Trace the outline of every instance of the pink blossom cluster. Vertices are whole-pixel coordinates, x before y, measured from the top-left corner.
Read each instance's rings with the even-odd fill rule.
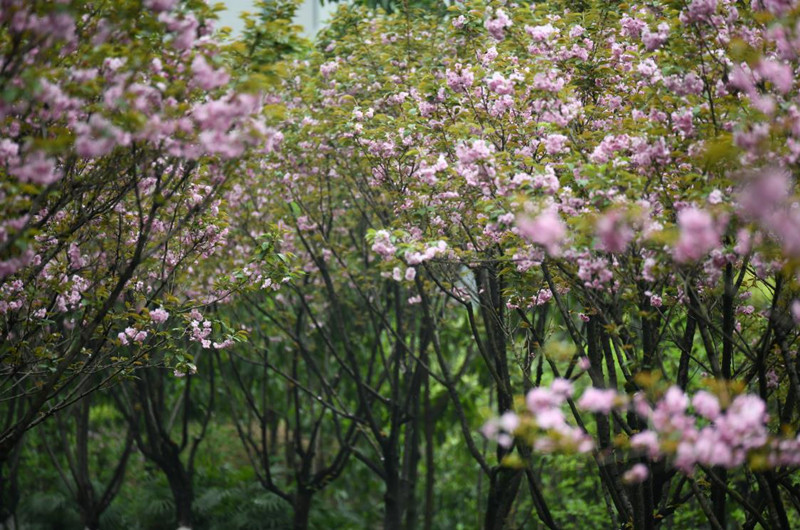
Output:
[[[527,216],[520,216],[517,220],[517,228],[522,236],[531,242],[540,245],[545,248],[550,255],[555,256],[559,256],[561,252],[561,247],[564,242],[566,235],[566,226],[559,216],[556,208],[551,207],[540,214],[533,219]]]
[[[574,390],[571,382],[564,379],[555,379],[550,387],[538,387],[529,391],[526,397],[526,407],[531,414],[532,426],[537,434],[533,440],[534,449],[543,452],[551,452],[559,450],[572,450],[583,453],[591,451],[594,446],[590,437],[581,429],[568,425],[562,406],[572,395]],[[482,433],[489,438],[495,439],[502,445],[510,447],[513,442],[513,435],[522,424],[521,418],[512,412],[507,412],[499,418],[489,420],[482,428]]]
[[[490,35],[497,41],[502,41],[505,37],[505,30],[511,26],[512,26],[512,21],[503,9],[497,9],[494,14],[494,17],[486,19],[484,25]]]
[[[385,259],[393,257],[397,249],[392,242],[390,233],[385,230],[380,230],[375,233],[372,247],[372,251],[377,253]]]
[[[678,214],[678,226],[680,230],[680,235],[674,251],[675,259],[680,262],[698,260],[720,244],[720,237],[719,230],[712,217],[708,212],[691,207],[681,210]]]
[[[780,242],[784,254],[791,257],[800,256],[800,210],[791,193],[795,185],[787,169],[768,167],[753,172],[747,176],[744,184],[737,198],[740,206],[740,213],[746,220],[754,220],[763,229],[774,236]]]
[[[449,69],[446,70],[446,78],[448,87],[457,92],[462,92],[468,90],[472,85],[474,81],[474,76],[470,69],[462,67],[461,63],[456,63],[453,70]]]
[[[189,336],[189,340],[195,342],[199,342],[203,348],[211,348],[212,342],[210,338],[212,331],[212,323],[208,320],[195,317],[199,316],[195,314],[190,321]]]
[[[147,331],[142,330],[138,330],[132,327],[128,327],[122,332],[118,333],[118,339],[122,345],[128,345],[132,342],[134,343],[141,344],[145,341],[148,335]]]
[[[624,217],[623,212],[617,210],[613,210],[601,216],[595,224],[596,232],[598,238],[597,249],[612,253],[619,253],[624,252],[628,245],[634,238],[634,231]]]
[[[672,458],[676,467],[686,473],[691,473],[696,465],[718,466],[733,468],[747,463],[748,457],[755,453],[761,452],[767,454],[770,466],[793,465],[798,460],[796,451],[800,446],[800,439],[786,439],[770,437],[766,425],[768,418],[765,402],[757,396],[745,394],[736,396],[724,410],[716,396],[704,391],[698,392],[690,399],[694,414],[688,412],[690,400],[678,387],[671,387],[652,409],[646,403],[640,403],[636,408],[638,413],[648,420],[651,428],[631,436],[631,448],[645,451],[652,460],[668,456]],[[665,451],[665,442],[678,443],[674,454]]]
[[[161,307],[150,311],[149,316],[154,323],[159,324],[164,323],[169,317],[169,313]]]
[[[447,242],[439,240],[440,241],[427,245],[423,252],[414,251],[408,252],[404,255],[406,260],[409,265],[417,265],[433,259],[446,253],[447,249]]]
[[[683,473],[691,474],[697,465],[735,468],[746,464],[756,455],[764,456],[763,464],[771,467],[800,465],[800,437],[771,436],[767,428],[769,418],[764,401],[756,395],[744,394],[733,397],[725,407],[717,396],[706,391],[699,391],[690,398],[678,386],[672,386],[652,406],[641,392],[631,398],[612,389],[588,387],[575,403],[579,410],[606,415],[615,411],[624,412],[630,407],[647,422],[648,428],[632,435],[629,442],[631,450],[653,461],[667,459]],[[534,450],[544,452],[577,450],[582,453],[595,448],[591,437],[581,429],[568,425],[562,407],[574,393],[572,381],[557,378],[547,387],[534,388],[526,395],[526,407],[530,417],[508,412],[498,419],[490,419],[482,429],[483,434],[508,448],[513,443],[515,435],[532,441]],[[629,483],[641,481],[647,478],[646,468],[635,467],[626,479]]]

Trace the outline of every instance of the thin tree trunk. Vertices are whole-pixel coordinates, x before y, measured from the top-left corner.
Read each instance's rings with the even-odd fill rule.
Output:
[[[425,439],[425,461],[426,465],[425,486],[424,530],[432,530],[433,526],[434,504],[434,483],[435,479],[434,442],[434,421],[431,409],[430,382],[429,375],[426,370],[425,376],[424,407]]]
[[[384,521],[383,530],[400,530],[402,526],[402,517],[403,513],[402,502],[402,496],[398,471],[396,463],[390,463],[386,468],[386,475],[385,484],[386,490],[384,496]],[[389,460],[387,455],[387,461]]]
[[[91,511],[82,513],[82,521],[84,530],[100,530],[100,514],[93,510]]]
[[[406,530],[413,530],[417,528],[417,520],[418,514],[416,498],[416,487],[418,476],[418,470],[420,458],[419,443],[419,431],[418,410],[415,410],[413,420],[407,424],[406,435],[408,439],[405,450],[408,463],[403,482],[404,496],[404,501],[406,508],[405,516],[406,520],[405,526]],[[418,409],[418,399],[415,399],[416,403],[414,408]]]
[[[311,505],[313,495],[313,491],[305,488],[299,488],[295,496],[293,520],[293,530],[308,530]]]
[[[172,446],[165,451],[164,460],[160,459],[159,465],[166,476],[174,499],[176,520],[178,527],[183,528],[192,528],[193,520],[192,504],[193,500],[193,492],[191,480],[180,460],[177,448],[173,443]]]
[[[485,530],[501,530],[506,528],[506,524],[519,488],[523,474],[522,470],[500,466],[496,466],[492,471],[490,479],[489,495],[484,526]]]
[[[20,498],[18,484],[18,474],[19,458],[21,442],[4,458],[0,459],[0,525],[9,525],[8,528],[16,528],[16,509]]]

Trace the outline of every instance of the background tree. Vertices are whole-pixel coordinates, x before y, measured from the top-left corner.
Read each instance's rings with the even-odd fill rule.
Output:
[[[48,435],[42,436],[40,441],[49,455],[62,480],[79,508],[83,527],[90,530],[100,529],[100,519],[118,493],[123,481],[128,461],[134,447],[133,431],[128,428],[117,453],[112,455],[98,454],[100,449],[107,450],[107,447],[97,443],[97,420],[92,421],[91,414],[94,394],[81,400],[62,415],[56,415],[54,421],[57,431],[53,441],[48,439]],[[105,419],[111,428],[115,430],[121,427],[118,422],[109,421]],[[62,462],[61,455],[65,456],[66,463]],[[104,481],[100,474],[108,475]]]

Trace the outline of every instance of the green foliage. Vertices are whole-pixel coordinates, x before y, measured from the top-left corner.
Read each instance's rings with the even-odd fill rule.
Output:
[[[226,48],[227,59],[238,71],[236,82],[242,90],[256,92],[272,88],[278,85],[286,72],[283,66],[277,63],[282,60],[298,57],[310,49],[311,44],[300,35],[301,27],[291,23],[302,0],[257,0],[255,4],[255,13],[247,12],[242,14],[245,25],[242,37],[229,43]]]
[[[259,529],[270,530],[287,529],[291,527],[291,510],[284,500],[271,493],[264,491],[260,484],[253,482],[236,482],[220,487],[210,487],[195,499],[194,507],[199,518],[204,521],[202,527],[211,530],[255,530]]]
[[[24,528],[32,530],[64,530],[80,528],[80,516],[75,510],[68,493],[61,488],[32,492],[21,501],[18,513],[20,521]]]
[[[442,16],[447,13],[448,0],[352,0],[353,4],[366,7],[373,10],[381,10],[386,13],[391,14],[397,12],[402,12],[418,10],[427,13],[433,13]],[[344,0],[319,0],[321,4],[330,3],[339,3]]]

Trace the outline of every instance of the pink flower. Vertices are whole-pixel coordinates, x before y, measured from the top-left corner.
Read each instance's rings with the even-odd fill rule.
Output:
[[[532,304],[536,306],[544,305],[546,303],[552,298],[552,291],[549,289],[541,289],[536,295],[536,296],[532,298]]]
[[[632,38],[638,38],[640,35],[643,29],[647,27],[646,23],[640,19],[637,18],[633,18],[626,14],[624,14],[620,20],[620,24],[621,28],[620,33],[624,36]]]
[[[487,82],[489,89],[499,95],[514,94],[514,85],[513,81],[505,78],[502,74],[495,72]]]
[[[680,236],[674,254],[676,261],[685,262],[699,259],[711,250],[719,246],[719,234],[709,213],[693,207],[682,209],[678,214],[678,225],[680,229]]]
[[[171,11],[175,6],[178,0],[144,0],[143,4],[145,8],[150,9],[155,12],[160,12]]]
[[[720,415],[720,405],[718,399],[713,395],[705,391],[699,391],[692,397],[692,405],[697,412],[699,414],[709,420],[714,420]]]
[[[667,413],[674,415],[681,414],[687,409],[689,402],[688,398],[682,390],[677,386],[671,386],[659,403]]]
[[[320,70],[321,75],[326,78],[330,77],[338,69],[339,65],[338,62],[334,60],[335,61],[330,61],[321,65]]]
[[[505,413],[499,418],[493,418],[488,421],[481,427],[481,431],[484,436],[490,439],[494,439],[498,444],[504,447],[509,447],[513,444],[513,439],[512,435],[514,430],[520,425],[520,418],[514,413],[509,411]]]
[[[473,73],[467,68],[462,68],[461,64],[457,63],[454,70],[447,69],[445,74],[447,86],[455,92],[466,92],[467,89],[472,86],[474,79]]]
[[[545,151],[549,154],[557,154],[562,153],[567,151],[568,149],[565,145],[568,139],[566,136],[559,134],[551,134],[546,136],[544,140],[544,145]]]
[[[429,244],[426,248],[424,252],[408,252],[405,256],[409,265],[417,265],[424,262],[429,261],[446,252],[447,248],[447,243],[443,241],[438,241],[435,243]]]
[[[8,163],[10,161],[18,161],[17,156],[19,152],[19,145],[9,139],[3,138],[0,142],[0,158]]]
[[[196,365],[190,363],[186,364],[187,371],[185,372],[181,370],[177,369],[174,370],[173,375],[178,378],[186,377],[184,376],[188,375],[192,375],[196,373],[197,369]]]
[[[162,308],[158,308],[150,312],[150,319],[154,322],[158,324],[165,322],[169,316],[168,312]]]
[[[169,31],[175,34],[171,45],[178,50],[187,50],[193,47],[197,38],[197,31],[199,23],[194,15],[190,14],[180,17],[176,17],[170,14],[162,12],[159,16],[159,20],[165,23]]]
[[[657,49],[668,40],[670,27],[666,22],[661,22],[657,28],[657,32],[652,32],[647,25],[642,32],[642,41],[648,51],[653,51]]]
[[[622,478],[625,483],[630,484],[637,484],[643,482],[647,479],[649,475],[649,471],[646,465],[642,463],[637,463],[629,470],[624,473]]]
[[[557,378],[551,383],[550,387],[553,393],[558,396],[565,397],[571,397],[574,391],[572,382],[566,379],[562,378]]]
[[[584,392],[577,404],[581,409],[592,412],[607,414],[614,408],[617,397],[617,393],[612,389],[600,389],[593,387],[589,387]]]
[[[462,143],[456,146],[456,155],[460,163],[465,164],[469,164],[488,159],[494,151],[494,146],[485,142],[486,141],[480,139],[474,141],[469,145]]]
[[[133,342],[141,344],[146,340],[148,333],[145,331],[138,330],[132,327],[127,327],[125,331],[118,334],[118,338],[123,345],[127,345],[131,342]]]
[[[536,26],[526,26],[525,29],[526,33],[531,37],[533,41],[538,42],[542,42],[547,40],[553,35],[557,33],[556,28],[552,24],[548,23],[548,24]]]
[[[548,164],[545,168],[544,173],[536,174],[532,179],[532,184],[536,190],[540,189],[549,195],[555,194],[560,189],[560,183],[553,167]]]
[[[714,205],[719,204],[723,202],[723,195],[721,191],[715,188],[709,195],[707,199],[708,203]]]
[[[653,60],[648,58],[640,62],[637,67],[637,71],[644,76],[648,77],[652,76],[659,71],[657,64]]]
[[[660,447],[657,432],[646,430],[632,435],[630,441],[632,449],[646,451],[651,460],[657,460],[660,455]]]
[[[580,258],[576,261],[579,267],[577,274],[578,278],[584,281],[584,286],[595,289],[604,289],[613,279],[613,273],[607,260],[600,258],[596,259]]]
[[[9,168],[9,173],[22,182],[30,182],[42,185],[48,185],[59,180],[62,176],[61,172],[57,169],[54,161],[46,156],[40,151],[35,151],[25,157],[24,161],[20,164]]]
[[[517,227],[521,235],[526,239],[542,246],[553,256],[559,256],[561,252],[561,246],[566,235],[566,226],[563,222],[554,208],[549,208],[534,219],[523,216],[518,217],[517,222]]]
[[[663,305],[663,301],[661,297],[657,295],[653,294],[651,295],[650,296],[650,305],[657,308],[662,306]]]
[[[555,395],[549,388],[543,387],[538,387],[530,390],[526,396],[526,405],[529,411],[536,414],[559,404],[561,400],[559,396]]]
[[[571,28],[569,32],[569,36],[574,39],[581,36],[585,33],[586,29],[579,25],[576,25]]]
[[[495,18],[486,20],[484,24],[485,27],[494,40],[501,41],[505,39],[505,28],[512,26],[512,21],[502,9],[497,9],[495,13]]]
[[[77,244],[71,243],[67,252],[69,259],[71,267],[75,269],[80,269],[85,265],[85,261]]]
[[[792,185],[788,172],[784,168],[770,167],[753,174],[738,196],[738,201],[742,211],[749,217],[757,219],[766,219],[789,197]]]
[[[794,76],[791,68],[788,64],[774,60],[768,59],[761,59],[755,71],[765,79],[771,82],[780,93],[785,94],[791,91],[794,81]]]
[[[704,19],[706,19],[715,13],[717,8],[717,0],[692,0],[688,8],[688,20],[693,21],[698,21]]]
[[[800,324],[800,300],[793,300],[791,307],[791,314],[795,324]]]
[[[618,211],[611,211],[598,219],[596,226],[596,233],[599,240],[598,249],[608,252],[615,253],[623,253],[634,236],[634,233],[630,226],[626,223],[622,213]]]
[[[490,64],[493,60],[497,58],[498,54],[496,47],[492,46],[486,50],[486,52],[482,55],[479,54],[479,57],[484,65]]]
[[[691,109],[687,109],[683,111],[676,111],[671,114],[673,125],[673,130],[679,133],[683,136],[689,137],[694,134],[693,113]]]
[[[777,389],[780,381],[780,377],[774,369],[769,370],[766,375],[767,383],[767,388],[773,389]]]
[[[520,423],[520,419],[515,413],[511,412],[505,412],[500,418],[499,422],[499,426],[506,432],[511,433],[519,427]]]
[[[745,255],[749,253],[752,247],[751,234],[747,229],[743,228],[738,230],[736,238],[736,244],[733,250],[740,255]]]
[[[123,131],[113,125],[106,119],[98,114],[94,114],[89,118],[88,123],[79,123],[75,125],[75,131],[76,135],[75,146],[76,152],[79,156],[89,158],[97,157],[105,155],[109,153],[118,145],[127,145],[130,141],[130,136]]]
[[[497,441],[498,445],[503,446],[501,447],[507,448],[511,447],[513,443],[513,438],[510,434],[502,433],[497,436]]]
[[[380,230],[374,233],[375,235],[372,247],[371,247],[373,251],[380,255],[385,259],[392,257],[396,251],[396,247],[392,243],[390,233],[385,230]]]
[[[740,428],[744,429],[763,426],[767,419],[766,408],[765,402],[757,396],[744,394],[736,397],[726,413],[727,418],[733,424]]]
[[[194,77],[194,82],[201,88],[205,90],[211,90],[226,84],[231,78],[224,68],[215,69],[211,67],[203,55],[196,55],[191,66]]]
[[[753,9],[763,9],[775,15],[781,15],[792,9],[795,4],[790,0],[753,0],[752,5]]]
[[[565,425],[565,418],[563,412],[557,408],[550,408],[542,411],[536,414],[536,422],[539,428],[547,430],[553,429],[557,430],[563,428]]]

